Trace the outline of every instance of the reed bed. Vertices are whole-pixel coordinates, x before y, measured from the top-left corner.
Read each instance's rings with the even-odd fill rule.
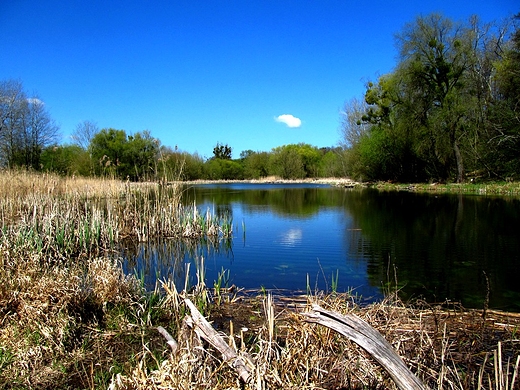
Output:
[[[181,187],[150,183],[132,183],[106,179],[67,178],[24,171],[0,171],[0,388],[106,388],[114,372],[123,372],[145,352],[145,337],[148,344],[158,335],[150,330],[150,324],[159,320],[164,313],[156,306],[160,295],[146,292],[137,277],[124,275],[119,257],[126,240],[145,241],[155,238],[217,239],[230,236],[227,219],[213,216],[210,212],[200,213],[196,206],[184,207],[180,204]]]
[[[228,237],[232,236],[232,223],[227,216],[215,216],[208,210],[202,214],[195,204],[191,207],[183,207],[180,202],[182,193],[180,185],[168,186],[158,183],[133,183],[102,179],[94,180],[71,178],[62,178],[54,175],[36,174],[23,171],[5,171],[0,174],[0,212],[2,236],[17,242],[28,241],[36,250],[46,252],[53,258],[79,256],[115,248],[120,241],[129,238],[142,242],[155,238],[174,238],[183,237],[196,238],[221,236]]]

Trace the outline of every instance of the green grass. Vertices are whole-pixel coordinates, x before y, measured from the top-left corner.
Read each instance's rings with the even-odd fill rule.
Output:
[[[459,193],[481,195],[496,195],[515,196],[520,195],[520,182],[510,182],[488,181],[487,182],[469,183],[448,183],[444,184],[438,183],[400,183],[378,182],[370,186],[385,191],[406,191],[423,192],[446,193]]]

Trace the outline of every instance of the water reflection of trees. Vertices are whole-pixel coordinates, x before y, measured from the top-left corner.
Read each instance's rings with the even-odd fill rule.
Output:
[[[190,285],[196,282],[196,271],[201,268],[203,259],[207,259],[215,255],[232,256],[232,238],[207,237],[203,239],[164,239],[147,242],[124,242],[122,250],[126,272],[134,273],[139,278],[143,279],[147,289],[153,289],[157,281],[172,280],[178,288],[183,289],[187,275],[187,271]],[[191,264],[188,269],[187,263]]]
[[[245,210],[251,211],[256,210],[260,207],[265,207],[277,214],[283,216],[288,216],[309,217],[318,213],[321,207],[337,207],[338,203],[344,195],[344,191],[340,189],[334,189],[327,186],[315,186],[311,187],[307,186],[285,187],[275,187],[261,186],[257,189],[250,188],[245,190],[243,188],[238,190],[228,186],[220,187],[201,187],[189,189],[185,192],[184,202],[187,204],[202,204],[209,203],[219,207],[233,203],[241,203]]]
[[[516,295],[520,304],[520,294],[517,282],[520,278],[518,263],[520,250],[520,235],[518,229],[520,201],[510,199],[468,196],[438,196],[410,193],[380,193],[373,190],[360,193],[352,193],[345,204],[347,212],[352,215],[354,223],[362,232],[352,241],[353,233],[348,231],[346,238],[351,244],[351,256],[361,256],[367,260],[369,277],[372,285],[379,285],[396,280],[402,288],[402,294],[405,298],[423,296],[429,300],[443,301],[448,297],[461,301],[467,306],[482,307],[486,298],[487,277],[491,286],[490,304],[494,307],[505,307],[506,301],[511,303],[511,296]],[[394,278],[394,265],[396,274]]]

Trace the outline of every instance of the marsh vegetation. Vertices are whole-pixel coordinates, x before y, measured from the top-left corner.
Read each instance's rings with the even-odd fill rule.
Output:
[[[313,302],[340,313],[353,313],[367,321],[390,342],[410,369],[429,387],[461,389],[472,388],[517,389],[520,317],[514,314],[477,310],[469,311],[455,304],[443,307],[420,302],[405,306],[391,290],[384,301],[362,307],[350,294],[328,293],[311,290],[306,295],[289,299],[262,291],[245,293],[236,288],[226,288],[226,270],[214,281],[206,281],[202,259],[195,284],[178,287],[169,280],[158,281],[155,291],[146,291],[138,276],[122,272],[120,252],[125,240],[148,240],[156,237],[191,240],[211,237],[218,240],[230,234],[229,222],[194,206],[181,206],[178,187],[155,184],[134,184],[112,180],[68,178],[17,171],[3,171],[0,175],[0,215],[2,219],[0,245],[0,388],[79,389],[212,388],[216,389],[245,388],[351,388],[378,389],[395,387],[388,375],[358,346],[330,330],[304,321],[302,315]],[[242,383],[233,368],[210,346],[201,341],[184,322],[188,312],[183,299],[189,297],[235,351],[252,362],[250,383]],[[158,325],[164,327],[179,343],[175,353],[157,330]]]

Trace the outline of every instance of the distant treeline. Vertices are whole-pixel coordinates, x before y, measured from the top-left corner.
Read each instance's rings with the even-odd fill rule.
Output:
[[[254,179],[273,175],[286,179],[348,176],[357,180],[388,180],[404,182],[451,181],[461,182],[470,179],[518,180],[520,173],[520,14],[499,23],[483,23],[475,16],[465,23],[456,23],[438,14],[418,17],[396,36],[399,58],[394,71],[366,84],[365,96],[347,101],[341,116],[340,142],[337,146],[322,148],[303,143],[280,146],[269,151],[242,150],[238,159],[232,159],[232,148],[227,144],[217,144],[210,159],[162,145],[148,130],[129,135],[123,130],[97,128],[96,124],[90,121],[81,122],[74,131],[72,144],[58,145],[58,128],[38,98],[27,96],[21,82],[12,80],[0,82],[0,165],[7,168],[20,167],[69,175],[106,176],[135,181],[141,180]]]
[[[276,148],[269,152],[243,151],[238,159],[231,159],[232,148],[227,145],[216,145],[212,157],[207,160],[197,154],[192,154],[163,146],[147,132],[137,133],[131,136],[127,135],[123,130],[103,129],[94,135],[88,147],[84,149],[77,145],[59,146],[45,149],[41,158],[43,170],[58,172],[62,174],[77,174],[85,176],[106,176],[135,181],[164,180],[209,180],[256,179],[272,175],[288,179],[299,179],[313,177],[345,176],[345,172],[341,166],[342,148],[318,148],[307,144],[287,145]],[[228,153],[222,154],[222,149]]]

